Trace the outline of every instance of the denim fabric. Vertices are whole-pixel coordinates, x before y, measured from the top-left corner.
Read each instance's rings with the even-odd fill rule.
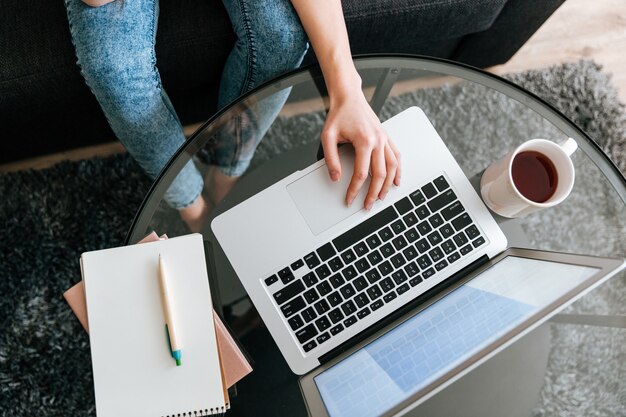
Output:
[[[181,124],[165,91],[156,65],[155,40],[159,9],[158,0],[136,0],[116,1],[97,8],[88,7],[80,0],[65,0],[70,29],[81,73],[89,87],[96,97],[113,131],[129,152],[152,178],[156,177],[167,162],[185,140]],[[306,36],[289,0],[224,0],[238,39],[224,69],[220,91],[220,106],[225,105],[261,82],[299,65],[307,49]],[[261,129],[277,114],[288,95],[288,90],[281,99],[272,101],[273,109],[256,109],[252,117],[259,122],[253,133],[239,129],[237,136],[220,135],[220,144],[215,159],[222,170],[229,175],[237,175],[247,168],[247,156],[265,132]],[[194,202],[202,192],[203,178],[191,160],[182,170],[166,192],[165,199],[173,208],[183,208]]]

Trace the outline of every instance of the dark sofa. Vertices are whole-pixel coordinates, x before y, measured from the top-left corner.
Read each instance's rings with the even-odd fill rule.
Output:
[[[108,141],[115,139],[96,101],[80,76],[71,42],[63,1],[0,0],[0,163],[11,161]],[[480,67],[485,67],[506,62],[565,0],[344,0],[343,5],[353,53],[405,53],[429,55],[456,60]],[[216,0],[161,0],[161,11],[156,43],[158,64],[165,88],[184,124],[206,120],[216,111],[216,93],[223,65],[234,41],[234,35],[222,3]],[[311,62],[315,59],[310,52],[304,62]]]

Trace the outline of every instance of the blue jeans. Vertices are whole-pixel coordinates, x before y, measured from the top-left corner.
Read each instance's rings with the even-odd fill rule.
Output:
[[[65,0],[70,29],[81,73],[97,99],[113,131],[132,156],[152,178],[156,177],[174,153],[185,141],[181,124],[165,91],[156,65],[155,42],[159,10],[158,0],[136,0],[116,1],[97,8],[88,7],[80,0]],[[220,108],[261,83],[299,66],[308,47],[306,35],[289,0],[223,0],[237,37],[237,41],[227,60],[221,80],[218,104]],[[240,175],[244,172],[259,141],[286,100],[289,92],[285,90],[254,110],[259,117],[253,130],[247,128],[238,121],[231,135],[222,134],[212,160],[227,175]],[[192,204],[201,194],[203,187],[203,178],[191,160],[181,171],[165,194],[165,199],[173,208],[180,209]]]

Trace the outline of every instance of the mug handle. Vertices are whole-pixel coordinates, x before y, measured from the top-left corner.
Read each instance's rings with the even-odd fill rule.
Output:
[[[572,138],[568,138],[568,139],[559,144],[559,145],[565,153],[570,157],[573,153],[578,147],[577,142]]]

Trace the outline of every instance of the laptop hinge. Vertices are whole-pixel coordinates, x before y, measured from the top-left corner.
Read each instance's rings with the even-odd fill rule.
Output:
[[[328,362],[382,329],[395,321],[421,304],[444,291],[490,260],[487,255],[483,255],[442,282],[378,321],[327,353],[319,357],[320,364],[323,364]]]

